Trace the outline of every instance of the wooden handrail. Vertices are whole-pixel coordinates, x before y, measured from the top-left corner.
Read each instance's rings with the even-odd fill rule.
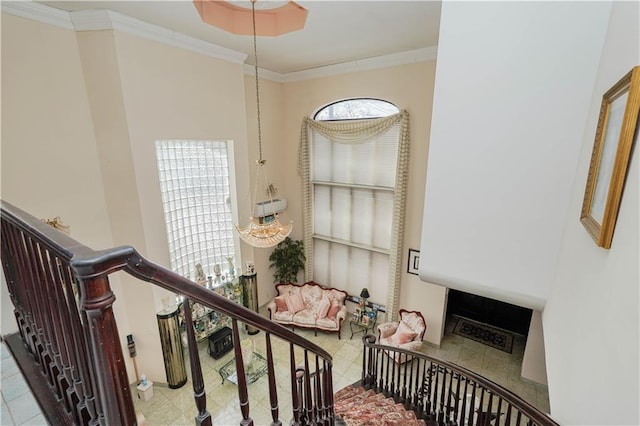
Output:
[[[247,387],[237,324],[238,320],[266,333],[270,399],[272,406],[273,424],[280,424],[270,336],[274,335],[290,343],[292,415],[294,424],[322,423],[334,424],[331,366],[332,358],[324,349],[259,314],[144,258],[133,247],[125,246],[97,251],[85,246],[5,201],[1,201],[2,235],[2,262],[19,329],[23,340],[47,377],[59,400],[64,401],[70,424],[135,424],[136,420],[122,350],[112,307],[116,297],[110,289],[108,274],[121,271],[185,297],[184,310],[198,424],[209,425],[212,419],[206,409],[206,399],[191,316],[190,300],[232,318],[232,322],[242,425],[253,425],[249,410]],[[299,392],[296,383],[297,362],[294,352],[296,346],[303,349],[305,389]],[[316,358],[315,394],[311,394],[309,355]],[[48,298],[51,291],[56,304]]]
[[[268,382],[273,425],[281,425],[271,341],[271,334],[288,342],[291,397],[290,423],[294,425],[313,424],[333,425],[335,421],[331,355],[324,349],[261,315],[146,259],[132,247],[126,246],[97,251],[89,248],[6,202],[1,200],[1,233],[2,263],[21,338],[45,377],[63,411],[56,424],[137,424],[117,327],[112,308],[115,298],[109,283],[108,275],[121,270],[139,279],[185,297],[183,306],[194,393],[194,410],[197,425],[210,425],[212,421],[206,406],[206,395],[192,323],[191,306],[194,301],[231,318],[242,425],[252,425],[237,321],[265,332]],[[376,344],[374,335],[365,335],[363,341],[362,384],[394,398],[416,412],[418,416],[444,426],[475,424],[530,424],[557,426],[553,419],[510,391],[470,370],[417,352]],[[296,359],[295,348],[302,348],[303,360]],[[408,362],[398,363],[395,356],[400,354]]]
[[[491,420],[491,425],[532,424],[546,426],[559,426],[552,418],[509,390],[482,376],[461,366],[414,351],[378,344],[374,335],[369,334],[362,337],[364,347],[363,364],[361,383],[367,388],[373,388],[395,398],[420,414],[425,418],[447,426],[468,424],[463,413],[477,413],[477,424],[489,424],[489,415],[493,414],[496,418]],[[403,363],[395,362],[402,353],[407,361]],[[470,401],[467,406],[467,395]]]

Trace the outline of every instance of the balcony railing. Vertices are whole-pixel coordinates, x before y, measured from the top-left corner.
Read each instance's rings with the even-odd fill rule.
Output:
[[[265,333],[267,368],[272,424],[279,425],[281,416],[293,425],[312,424],[331,425],[335,423],[333,404],[332,359],[325,350],[291,331],[216,293],[145,259],[131,247],[121,247],[100,251],[94,251],[17,208],[3,201],[1,219],[2,264],[21,338],[45,378],[55,404],[45,404],[45,415],[59,424],[80,424],[133,425],[137,422],[117,326],[112,307],[116,297],[110,288],[109,275],[118,271],[123,271],[141,280],[184,296],[183,304],[194,395],[194,411],[197,424],[211,425],[211,415],[207,410],[205,387],[192,323],[191,300],[231,318],[238,386],[239,408],[244,426],[252,424],[238,325],[238,320]],[[290,361],[291,413],[280,413],[271,340],[272,335],[289,342]]]
[[[558,424],[550,417],[515,394],[488,379],[460,366],[440,360],[421,353],[376,344],[376,337],[372,335],[363,336],[364,352],[361,384],[365,387],[384,394],[403,404],[408,409],[413,410],[418,418],[425,419],[428,424],[437,424],[442,426],[465,425],[511,425],[515,426],[526,425],[557,426]],[[397,363],[394,359],[406,359],[405,363]]]

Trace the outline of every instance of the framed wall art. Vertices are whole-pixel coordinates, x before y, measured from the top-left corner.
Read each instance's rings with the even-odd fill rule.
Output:
[[[420,251],[412,249],[409,249],[408,263],[407,268],[407,272],[411,274],[418,275],[419,273],[418,269],[419,263],[419,259]]]
[[[580,220],[597,245],[606,249],[611,247],[614,230],[621,200],[629,162],[637,129],[638,117],[640,109],[640,66],[636,66],[603,95],[587,181]]]

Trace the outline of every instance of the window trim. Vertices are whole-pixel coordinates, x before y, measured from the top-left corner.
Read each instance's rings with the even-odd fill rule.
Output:
[[[399,108],[393,103],[380,98],[364,97],[354,97],[352,98],[347,98],[339,100],[326,104],[315,111],[312,115],[312,119],[316,121],[327,122],[342,122],[347,121],[370,120],[380,118],[388,117],[401,112]],[[342,118],[327,120],[322,120],[317,118],[320,113],[329,108],[335,105],[342,103],[350,102],[351,101],[374,101],[381,102],[387,104],[391,106],[397,110],[393,113],[388,115],[382,115],[374,117],[348,118]]]

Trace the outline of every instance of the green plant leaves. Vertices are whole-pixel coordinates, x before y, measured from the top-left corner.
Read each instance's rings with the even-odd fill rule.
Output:
[[[270,264],[268,268],[275,268],[274,278],[274,282],[279,283],[297,283],[297,275],[300,270],[304,270],[305,262],[306,258],[304,254],[304,248],[302,240],[293,240],[288,237],[278,244],[269,257]]]

